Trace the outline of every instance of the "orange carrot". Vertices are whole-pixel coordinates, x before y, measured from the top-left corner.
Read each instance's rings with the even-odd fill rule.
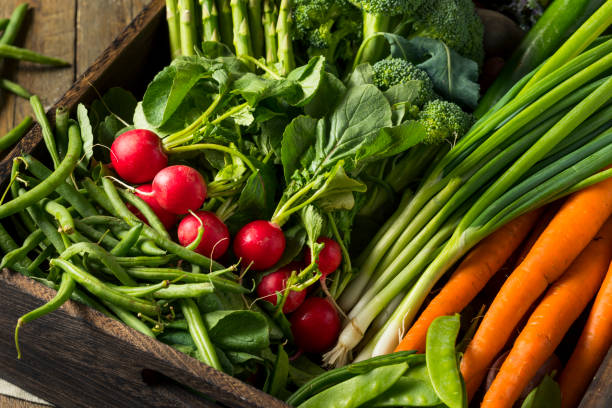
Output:
[[[494,274],[499,270],[525,237],[540,215],[542,210],[538,209],[521,216],[507,224],[479,243],[465,258],[443,288],[429,304],[409,330],[395,351],[410,350],[416,350],[421,353],[425,351],[425,344],[426,334],[430,324],[436,318],[443,315],[450,315],[460,312],[467,306],[480,291]]]
[[[539,237],[543,232],[560,208],[560,204],[556,202],[545,207],[545,209],[535,225],[531,230],[528,237],[522,244],[515,261],[514,268],[518,267],[525,258]]]
[[[560,376],[560,386],[562,394],[562,408],[576,407],[612,344],[612,262],[603,283],[597,295],[582,333],[574,351]]]
[[[465,381],[469,398],[473,396],[486,374],[489,367],[509,339],[517,324],[532,305],[551,283],[561,275],[593,238],[607,219],[612,213],[612,178],[603,181],[571,195],[563,205],[536,242],[523,262],[516,268],[503,285],[484,317],[474,337],[468,346],[461,362],[461,371]]]
[[[541,366],[553,353],[572,324],[579,316],[596,293],[606,273],[612,256],[612,217],[604,225],[597,235],[572,264],[559,280],[552,285],[536,308],[521,332],[484,397],[481,408],[490,408],[511,407],[519,397],[522,391]]]

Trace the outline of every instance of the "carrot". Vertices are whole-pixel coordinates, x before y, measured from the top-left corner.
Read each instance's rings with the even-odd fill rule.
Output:
[[[523,243],[520,248],[514,264],[514,268],[518,267],[525,258],[539,237],[543,232],[559,209],[561,205],[556,202],[545,207],[545,209],[535,225],[531,230],[528,237]]]
[[[480,291],[494,274],[499,270],[525,237],[540,215],[542,210],[537,209],[519,217],[504,226],[479,243],[465,258],[436,297],[429,304],[409,330],[395,351],[410,350],[416,350],[421,353],[425,351],[425,343],[427,331],[432,321],[439,316],[457,313],[464,309]]]
[[[523,262],[516,268],[503,285],[486,314],[474,337],[468,346],[461,362],[461,371],[466,383],[469,398],[472,398],[486,374],[489,367],[509,339],[517,324],[550,283],[554,282],[561,275],[593,238],[597,232],[612,213],[612,179],[608,179],[573,194],[565,202],[539,238]]]
[[[562,408],[568,408],[577,406],[581,398],[612,344],[612,262],[603,283],[597,295],[584,328],[575,349],[560,376],[560,386],[562,394]]]
[[[612,217],[604,225],[596,237],[582,252],[560,279],[551,286],[519,335],[491,385],[484,397],[481,408],[511,407],[519,397],[522,391],[541,366],[553,353],[572,324],[579,316],[596,293],[608,268],[612,254]]]

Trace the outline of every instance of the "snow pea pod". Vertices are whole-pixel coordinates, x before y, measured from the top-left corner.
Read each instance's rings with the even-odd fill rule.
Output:
[[[415,407],[423,407],[436,406],[442,404],[442,402],[437,395],[431,384],[426,364],[419,364],[415,366],[410,366],[404,375],[390,388],[368,404],[371,408],[386,407],[406,406]]]
[[[352,408],[361,406],[371,400],[375,398],[393,386],[408,368],[408,363],[405,362],[397,364],[384,366],[376,368],[364,374],[359,375],[331,387],[313,396],[298,406],[300,408]]]
[[[467,407],[467,402],[465,389],[459,369],[457,355],[455,349],[455,344],[460,326],[460,319],[458,313],[453,316],[443,316],[439,317],[432,322],[428,330],[426,338],[426,364],[431,382],[435,391],[444,404],[451,408],[458,408]]]
[[[0,205],[0,219],[10,216],[38,202],[52,193],[70,174],[74,169],[79,159],[82,143],[78,126],[72,125],[69,129],[69,142],[67,154],[53,173],[45,180],[30,190],[16,198],[10,201]]]
[[[316,377],[309,381],[300,388],[285,401],[290,405],[297,406],[312,396],[332,386],[356,376],[360,374],[364,374],[375,368],[390,365],[406,362],[411,365],[424,362],[424,355],[416,355],[414,351],[403,351],[395,353],[374,357],[370,359],[362,361],[328,371]]]

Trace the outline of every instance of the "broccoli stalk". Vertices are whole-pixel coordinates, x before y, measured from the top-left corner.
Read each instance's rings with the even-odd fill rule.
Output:
[[[253,56],[248,17],[248,5],[247,0],[231,0],[230,5],[232,14],[233,34],[233,41],[237,57],[246,56]]]
[[[264,29],[265,51],[265,58],[268,65],[272,65],[278,61],[278,48],[277,44],[276,21],[278,17],[277,13],[276,6],[273,0],[264,0],[263,7],[263,21]]]
[[[291,36],[291,23],[292,25],[290,0],[281,0],[276,28],[278,39],[278,59],[282,65],[282,75],[286,75],[295,68],[295,59],[293,51]]]
[[[202,12],[202,24],[204,41],[220,41],[219,27],[218,14],[216,6],[214,0],[200,0],[200,4]]]
[[[248,0],[248,15],[251,38],[253,57],[258,58],[263,56],[264,38],[264,33],[262,23],[262,0]]]

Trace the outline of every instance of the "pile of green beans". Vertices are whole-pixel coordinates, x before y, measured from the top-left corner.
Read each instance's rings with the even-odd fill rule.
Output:
[[[241,285],[234,266],[226,267],[193,251],[202,239],[205,230],[201,226],[195,241],[186,248],[174,242],[150,207],[130,191],[120,189],[106,176],[107,172],[103,166],[93,167],[90,172],[78,164],[82,153],[82,142],[78,123],[67,120],[66,110],[57,110],[57,126],[54,130],[46,117],[37,97],[30,99],[43,134],[43,139],[51,158],[52,169],[28,154],[14,159],[11,177],[0,206],[0,245],[3,255],[0,261],[0,268],[8,267],[57,290],[57,295],[46,304],[22,316],[16,324],[15,341],[19,356],[18,334],[21,327],[35,319],[56,310],[69,299],[76,300],[122,322],[148,336],[155,337],[177,320],[186,323],[184,331],[191,336],[202,361],[221,370],[215,347],[208,336],[206,326],[195,301],[203,295],[219,292],[242,294],[250,291]],[[127,205],[133,205],[147,220],[146,225],[130,211]]]

